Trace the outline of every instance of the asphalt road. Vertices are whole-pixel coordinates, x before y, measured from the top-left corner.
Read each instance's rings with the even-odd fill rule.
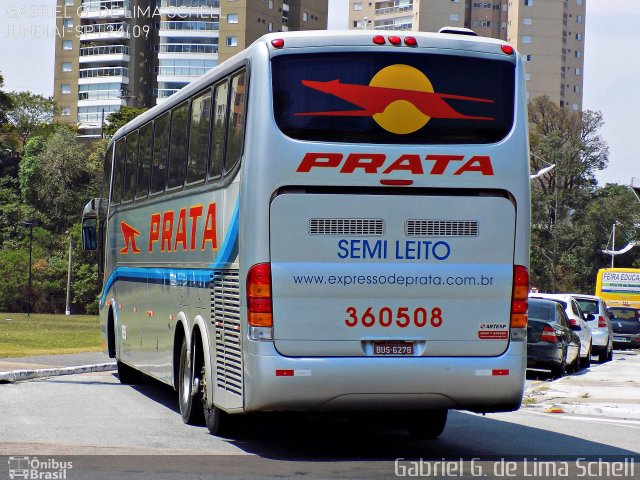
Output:
[[[588,456],[596,462],[603,458],[621,461],[635,457],[635,475],[616,478],[638,478],[640,474],[640,421],[569,415],[551,415],[537,409],[523,409],[518,412],[483,416],[452,411],[445,433],[437,440],[419,441],[373,417],[366,422],[354,423],[342,419],[304,418],[289,415],[252,418],[239,438],[223,439],[209,435],[205,427],[184,425],[180,417],[175,392],[166,386],[154,383],[132,386],[121,385],[114,373],[103,372],[59,377],[0,385],[0,455],[75,461],[66,478],[269,478],[390,478],[397,472],[397,458],[431,460],[427,468],[449,469],[447,476],[425,475],[437,478],[473,478],[480,474],[489,478],[508,477],[505,463],[514,458],[521,470],[526,457],[534,474],[537,461],[568,459],[573,467],[577,457]],[[469,460],[482,457],[486,470],[473,472]],[[0,479],[8,464],[0,459]],[[454,470],[461,457],[468,462]],[[598,478],[608,478],[600,471],[594,470]]]

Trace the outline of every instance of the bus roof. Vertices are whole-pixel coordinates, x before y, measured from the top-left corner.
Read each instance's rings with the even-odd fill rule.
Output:
[[[175,106],[207,86],[216,78],[237,69],[250,55],[251,51],[261,45],[266,46],[271,56],[275,54],[293,49],[320,48],[372,48],[399,51],[442,50],[450,52],[461,51],[500,55],[502,56],[515,54],[515,49],[509,54],[501,48],[508,44],[504,41],[486,37],[447,33],[378,31],[374,30],[354,30],[336,31],[319,30],[313,31],[278,32],[264,35],[252,43],[249,47],[213,68],[196,80],[187,85],[163,102],[153,107],[117,131],[112,138],[118,138],[141,126],[161,113]],[[413,37],[416,41],[416,45],[406,45],[403,40],[408,37]],[[400,38],[400,42],[397,46],[391,43],[390,37]],[[283,46],[277,47],[271,42],[275,40],[283,40]],[[374,37],[382,37],[384,43],[374,43]]]

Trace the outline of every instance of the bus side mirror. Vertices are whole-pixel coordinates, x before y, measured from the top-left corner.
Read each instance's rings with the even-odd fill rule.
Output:
[[[98,237],[97,232],[98,218],[102,213],[103,199],[96,198],[87,203],[83,211],[82,218],[82,246],[83,250],[96,250],[98,247]]]

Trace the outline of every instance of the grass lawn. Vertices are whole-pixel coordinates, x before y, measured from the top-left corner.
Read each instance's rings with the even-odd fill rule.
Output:
[[[101,350],[101,342],[98,316],[82,315],[33,314],[29,317],[24,313],[0,313],[0,358],[84,352]]]

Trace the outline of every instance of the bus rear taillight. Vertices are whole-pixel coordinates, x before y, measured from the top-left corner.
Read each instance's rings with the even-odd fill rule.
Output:
[[[247,277],[246,291],[247,297],[247,312],[250,338],[256,340],[273,340],[272,298],[271,297],[271,272],[269,263],[260,263],[252,266],[249,270]]]
[[[514,335],[514,329],[522,329],[520,334],[516,334],[518,340],[525,340],[526,336],[528,301],[529,280],[528,269],[521,265],[514,265],[513,284],[512,297],[510,325],[512,330],[512,339],[515,340]]]

